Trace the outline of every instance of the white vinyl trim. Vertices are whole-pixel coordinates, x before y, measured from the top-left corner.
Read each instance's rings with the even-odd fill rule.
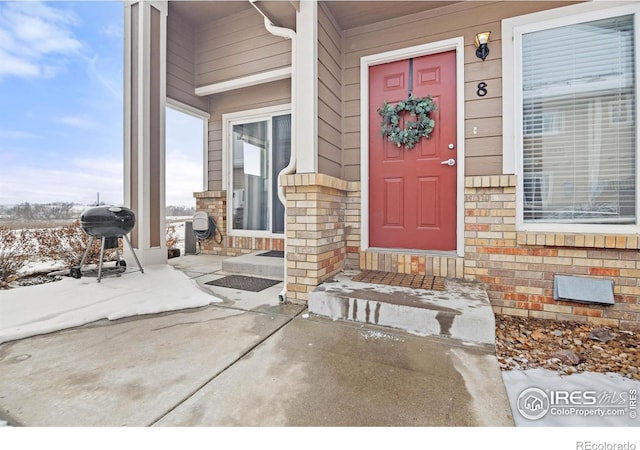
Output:
[[[520,69],[521,65],[516,56],[515,50],[520,44],[519,38],[524,33],[545,28],[557,27],[573,23],[599,19],[603,17],[603,10],[607,11],[607,16],[628,14],[638,10],[638,3],[614,8],[604,2],[590,2],[542,11],[502,20],[502,63],[503,103],[503,174],[516,174],[518,146],[521,137],[516,135],[516,119],[521,117],[521,112],[518,112],[518,101],[522,101],[519,94],[516,90],[515,81],[521,78]]]
[[[457,207],[457,223],[456,227],[457,245],[456,253],[460,257],[464,256],[464,184],[465,162],[464,115],[464,37],[459,37],[366,56],[361,58],[360,71],[360,138],[361,156],[360,160],[361,176],[361,241],[360,245],[362,251],[369,249],[369,134],[369,66],[454,50],[456,51],[457,134],[456,138],[457,142],[457,191],[456,195]],[[412,250],[403,250],[407,252]]]
[[[131,77],[137,77],[138,92],[137,103],[138,128],[137,132],[138,162],[138,171],[133,178],[137,186],[137,198],[138,208],[136,212],[138,232],[138,256],[142,265],[166,263],[167,255],[163,236],[165,225],[165,200],[166,196],[165,171],[165,125],[166,87],[166,57],[167,17],[168,6],[166,0],[129,2],[125,4],[125,36],[124,127],[124,182],[125,204],[129,204],[131,200],[131,172],[132,168],[130,139],[132,131],[131,126]],[[151,207],[149,198],[151,182],[150,164],[151,160],[150,137],[150,84],[151,32],[152,7],[160,13],[159,30],[159,109],[159,190],[159,210],[160,246],[151,247],[150,216]],[[133,29],[137,33],[138,47],[136,54],[132,54],[131,42]],[[138,5],[138,24],[132,24],[131,8],[134,4]],[[137,61],[138,73],[131,74],[133,58]]]
[[[290,66],[243,77],[221,82],[211,84],[195,88],[194,95],[201,96],[205,96],[243,88],[290,78],[292,73],[292,69]]]
[[[132,17],[131,9],[132,3],[125,3],[124,16],[124,78],[123,89],[124,93],[123,106],[123,147],[124,151],[123,166],[123,206],[130,206],[132,188],[131,183],[131,124],[132,86],[131,82],[132,60],[132,25],[131,27]]]
[[[503,62],[502,69],[503,91],[503,173],[510,174],[515,173],[517,177],[516,200],[516,229],[520,231],[590,233],[637,234],[640,230],[640,223],[633,225],[610,225],[555,223],[524,223],[523,199],[524,193],[522,170],[522,129],[518,124],[522,124],[522,56],[520,51],[515,51],[522,46],[522,35],[530,32],[627,14],[635,14],[635,40],[636,80],[640,64],[640,25],[637,20],[640,9],[640,2],[636,2],[614,6],[605,1],[594,1],[529,14],[502,20],[502,54]],[[636,184],[640,178],[640,160],[637,156],[640,152],[640,129],[637,113],[640,109],[640,95],[636,94]],[[636,218],[640,218],[640,195],[636,195]]]
[[[295,143],[296,151],[296,173],[317,173],[318,169],[318,9],[318,1],[303,1],[297,14],[296,41],[294,48],[295,73],[296,81],[293,87],[295,91],[293,97],[296,103],[295,109],[296,119]]]
[[[166,63],[168,27],[167,21],[168,17],[168,0],[163,0],[159,1],[154,1],[150,4],[159,11],[160,17],[160,28],[159,32],[160,46],[160,65],[159,70],[160,96],[159,139],[160,153],[159,157],[160,175],[159,189],[160,201],[159,209],[160,217],[160,257],[163,263],[166,263],[167,258],[166,251],[166,167],[166,91],[167,84],[166,79],[167,70]]]
[[[168,106],[175,110],[204,119],[210,119],[210,113],[174,99],[167,97],[166,101]]]

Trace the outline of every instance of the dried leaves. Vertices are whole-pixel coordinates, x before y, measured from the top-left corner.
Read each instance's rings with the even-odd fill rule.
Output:
[[[496,316],[496,351],[502,370],[535,368],[540,367],[567,373],[590,371],[595,372],[614,372],[640,381],[640,341],[639,332],[607,327],[599,327],[586,323],[505,316]]]
[[[0,287],[7,287],[10,282],[14,281],[17,277],[17,272],[28,262],[30,257],[35,253],[32,247],[23,245],[29,238],[27,230],[11,230],[0,227]]]
[[[62,262],[69,267],[79,264],[90,240],[89,236],[83,231],[78,220],[72,223],[60,226],[26,229],[12,229],[0,227],[0,288],[9,288],[13,282],[21,278],[21,269],[31,262],[38,261],[51,261]],[[167,248],[175,247],[179,240],[175,224],[168,224],[166,231]],[[100,240],[96,238],[87,256],[86,264],[95,264],[99,261],[100,249]],[[105,253],[105,261],[115,261],[115,249],[107,249]],[[35,277],[32,283],[51,281],[41,277]],[[119,241],[120,250],[122,250],[122,240]]]
[[[89,242],[89,237],[82,229],[76,220],[73,224],[52,228],[27,229],[19,230],[0,229],[0,288],[6,288],[12,282],[20,278],[20,270],[31,261],[60,261],[68,266],[77,265],[80,261]],[[87,264],[95,263],[99,260],[100,250],[99,241],[95,240],[87,259]],[[105,254],[105,260],[115,259],[115,250],[107,250]]]

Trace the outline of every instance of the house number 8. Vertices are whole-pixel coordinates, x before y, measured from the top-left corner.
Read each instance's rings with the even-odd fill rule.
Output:
[[[487,91],[486,86],[487,88],[487,83],[483,82],[479,82],[477,86],[477,95],[481,97],[483,97],[487,95]]]

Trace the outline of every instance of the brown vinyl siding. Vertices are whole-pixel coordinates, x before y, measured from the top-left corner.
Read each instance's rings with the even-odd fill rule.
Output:
[[[257,11],[252,8],[217,21],[210,22],[199,27],[196,35],[195,86],[199,87],[291,66],[291,44],[290,40],[270,34],[264,26],[264,19]]]
[[[171,12],[171,3],[167,21],[167,46],[166,65],[167,69],[166,90],[167,97],[181,102],[206,112],[208,103],[207,99],[195,95],[195,67],[194,63],[195,55],[195,35],[190,24],[177,14]]]
[[[343,38],[344,127],[343,178],[349,181],[360,180],[360,57],[463,36],[465,45],[464,52],[464,66],[466,175],[485,175],[502,173],[502,161],[501,20],[507,18],[551,8],[563,6],[574,2],[473,2],[461,3],[344,31]],[[483,31],[492,31],[489,44],[490,56],[483,62],[475,56],[474,35]],[[478,82],[487,82],[487,95],[483,97],[476,96]]]
[[[338,178],[342,178],[342,132],[343,128],[342,95],[341,36],[324,7],[320,5],[318,9],[318,172]]]
[[[222,114],[249,110],[291,103],[291,83],[289,79],[279,81],[222,93],[210,96],[210,117],[208,125],[209,152],[208,157],[209,162],[208,169],[208,190],[213,191],[225,190],[222,184],[222,153],[223,149],[222,134]]]

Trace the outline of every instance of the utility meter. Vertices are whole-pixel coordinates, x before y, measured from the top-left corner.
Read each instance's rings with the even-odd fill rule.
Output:
[[[208,214],[204,211],[198,211],[194,214],[192,223],[193,231],[207,231],[209,228],[209,219]]]

